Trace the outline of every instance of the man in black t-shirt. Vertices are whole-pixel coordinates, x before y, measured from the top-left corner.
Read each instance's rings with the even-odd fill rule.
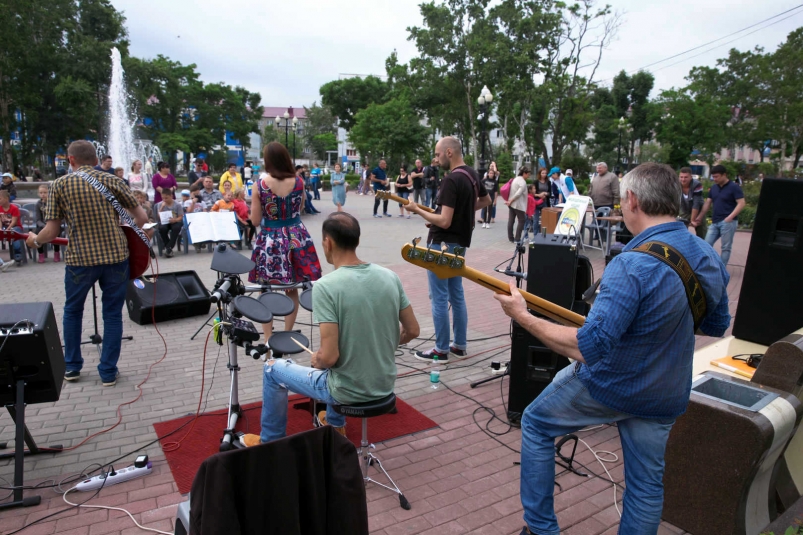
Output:
[[[424,204],[434,209],[435,207],[435,200],[439,186],[438,161],[437,159],[433,159],[430,165],[425,167],[423,171],[423,179],[425,190],[425,200]]]
[[[442,179],[435,203],[436,207],[435,213],[424,212],[416,203],[407,204],[406,209],[423,217],[430,225],[428,240],[435,250],[440,250],[441,243],[445,243],[450,253],[457,246],[469,248],[473,231],[476,211],[491,204],[491,199],[475,170],[464,163],[460,141],[453,137],[445,137],[438,142],[435,149],[435,158],[440,168],[451,170]],[[431,361],[436,354],[440,362],[447,362],[450,353],[456,356],[464,356],[466,352],[467,324],[468,320],[461,277],[440,280],[433,272],[427,271],[436,341],[435,347],[426,351],[419,351],[414,355],[420,360]],[[448,309],[451,302],[454,326],[454,340],[450,344],[450,327]]]
[[[414,202],[419,203],[425,198],[424,193],[425,189],[424,182],[424,168],[421,160],[417,159],[415,162],[415,168],[409,175],[413,182]]]

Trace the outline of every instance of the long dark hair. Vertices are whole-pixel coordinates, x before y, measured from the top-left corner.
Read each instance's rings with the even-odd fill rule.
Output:
[[[263,155],[265,170],[274,178],[279,180],[294,177],[295,173],[290,155],[286,148],[281,144],[277,142],[271,142],[263,148]]]

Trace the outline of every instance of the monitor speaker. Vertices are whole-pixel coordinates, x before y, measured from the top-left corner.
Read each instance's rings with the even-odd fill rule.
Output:
[[[508,394],[508,420],[512,423],[518,423],[526,407],[550,384],[557,373],[570,364],[569,359],[557,354],[545,346],[536,338],[513,320],[512,325],[512,342],[509,372],[510,380]]]
[[[126,304],[130,319],[140,325],[151,324],[154,319],[158,322],[200,315],[208,314],[211,305],[210,294],[194,271],[186,271],[160,274],[154,284],[152,276],[147,276],[129,281],[126,297]]]
[[[557,234],[536,234],[529,246],[526,291],[564,308],[571,309],[575,300],[577,299],[575,286],[577,274],[578,259],[577,242]],[[591,284],[581,290],[580,295]]]
[[[803,326],[803,307],[799,306],[803,298],[803,278],[801,274],[803,259],[803,180],[769,179],[763,180],[733,328],[733,335],[737,338],[764,345],[770,345]]]
[[[51,302],[17,303],[0,305],[0,405],[9,405],[15,403],[16,398],[15,381],[25,379],[25,403],[30,404],[59,401],[65,370],[65,362],[53,307]],[[21,319],[28,322],[20,323]]]

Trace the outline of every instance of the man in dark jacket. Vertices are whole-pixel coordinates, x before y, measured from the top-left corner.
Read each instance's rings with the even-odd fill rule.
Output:
[[[679,177],[682,190],[682,194],[678,219],[684,222],[687,227],[692,226],[695,230],[698,237],[705,239],[707,228],[706,220],[697,223],[697,217],[704,203],[703,192],[703,186],[699,181],[692,178],[692,173],[691,168],[687,167],[680,168]]]

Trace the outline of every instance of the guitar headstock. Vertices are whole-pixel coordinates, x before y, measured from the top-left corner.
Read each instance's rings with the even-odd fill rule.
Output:
[[[386,200],[390,199],[390,197],[391,193],[389,191],[385,190],[376,190],[375,195],[375,197],[379,199]]]
[[[432,245],[426,248],[418,246],[421,238],[419,237],[412,240],[412,244],[409,243],[404,245],[401,252],[404,260],[408,262],[433,272],[439,279],[446,279],[459,276],[463,276],[466,269],[465,259],[462,255],[466,252],[464,247],[456,247],[453,254],[445,252],[448,248],[443,242],[439,248],[433,249]]]

